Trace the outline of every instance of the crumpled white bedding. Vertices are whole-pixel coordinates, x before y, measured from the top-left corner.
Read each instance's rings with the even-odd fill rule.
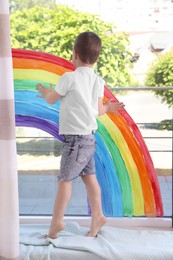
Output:
[[[173,260],[173,232],[171,231],[136,230],[125,229],[108,226],[103,227],[96,238],[86,237],[84,235],[89,229],[86,227],[79,226],[76,222],[70,222],[65,225],[65,229],[59,233],[59,235],[57,239],[46,238],[47,232],[43,226],[40,227],[36,226],[29,229],[21,228],[20,237],[20,260],[73,260],[103,260],[101,259],[110,260]]]

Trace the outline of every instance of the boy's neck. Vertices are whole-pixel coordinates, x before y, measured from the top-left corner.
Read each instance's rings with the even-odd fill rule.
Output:
[[[79,60],[78,61],[76,64],[76,68],[81,67],[87,67],[92,68],[93,66],[93,64],[88,64],[84,63]]]
[[[94,64],[88,64],[81,61],[77,52],[73,50],[73,56],[72,60],[73,64],[75,67],[76,68],[81,67],[85,67],[92,68]]]
[[[83,67],[92,68],[93,66],[94,65],[86,64],[82,64],[78,66],[75,68]]]

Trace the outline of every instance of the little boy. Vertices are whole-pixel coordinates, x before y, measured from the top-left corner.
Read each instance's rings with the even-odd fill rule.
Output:
[[[101,197],[101,191],[95,173],[95,164],[94,160],[95,146],[95,140],[94,133],[97,129],[96,116],[109,112],[116,112],[124,107],[124,104],[120,102],[113,102],[109,99],[104,105],[102,101],[104,94],[104,82],[94,71],[93,66],[98,60],[102,45],[100,37],[96,34],[92,32],[87,31],[79,34],[76,38],[74,44],[72,61],[76,69],[75,71],[64,73],[57,84],[55,90],[46,88],[41,84],[37,85],[37,90],[41,93],[40,97],[45,99],[48,103],[52,104],[56,103],[58,99],[61,99],[60,105],[59,124],[59,133],[64,135],[64,139],[61,162],[60,173],[58,177],[58,190],[55,199],[52,219],[49,231],[48,237],[52,238],[56,238],[58,234],[64,227],[63,221],[64,213],[71,196],[72,185],[72,181],[80,175],[86,187],[91,210],[91,222],[90,231],[85,235],[95,237],[97,235],[100,229],[106,222],[106,218],[102,212]]]

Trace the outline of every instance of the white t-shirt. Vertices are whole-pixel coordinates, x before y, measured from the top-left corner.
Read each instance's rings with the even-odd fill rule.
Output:
[[[98,97],[103,97],[104,93],[104,83],[103,79],[96,75],[93,68],[85,67],[78,67],[74,72],[65,72],[58,82],[56,86],[55,91],[62,96],[60,102],[59,127],[59,134],[83,135],[90,134],[92,131],[97,129],[97,123],[96,118],[98,115]]]

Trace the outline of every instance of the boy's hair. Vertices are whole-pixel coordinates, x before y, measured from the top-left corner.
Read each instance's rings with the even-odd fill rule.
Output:
[[[75,50],[78,54],[81,61],[87,64],[94,64],[97,60],[99,56],[101,50],[102,44],[100,37],[95,33],[88,31],[87,31],[79,34],[76,38],[74,44],[74,52]]]

